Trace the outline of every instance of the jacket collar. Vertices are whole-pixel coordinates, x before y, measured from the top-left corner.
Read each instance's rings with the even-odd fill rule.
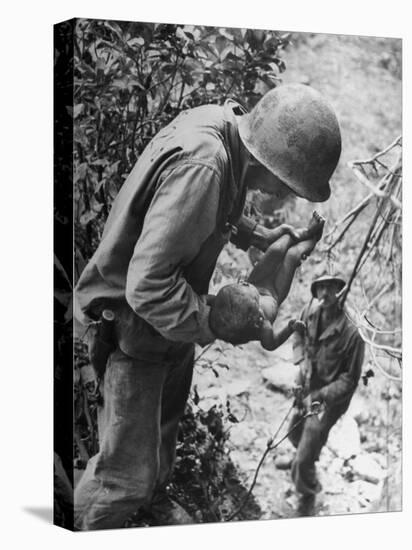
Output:
[[[247,112],[241,105],[232,99],[227,99],[224,105],[224,138],[230,165],[229,183],[225,203],[233,205],[229,211],[228,220],[229,224],[234,224],[239,220],[243,210],[247,191],[244,180],[244,170],[247,159],[246,151],[243,144],[240,139],[236,117]]]
[[[310,313],[308,317],[310,322],[309,325],[309,335],[313,341],[314,340],[323,341],[332,336],[343,331],[345,323],[345,316],[343,310],[339,316],[332,321],[323,331],[318,338],[316,338],[319,324],[320,323],[321,309],[319,306],[314,306]]]
[[[340,315],[329,324],[319,337],[319,341],[322,341],[336,334],[340,334],[344,329],[345,319],[343,312],[341,312]],[[319,314],[320,316],[320,311]]]

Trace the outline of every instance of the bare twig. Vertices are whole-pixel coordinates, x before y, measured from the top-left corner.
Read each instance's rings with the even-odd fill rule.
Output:
[[[379,370],[384,377],[390,380],[399,382],[402,381],[402,377],[395,376],[390,374],[381,366],[377,360],[375,352],[373,348],[371,348],[371,354],[374,366]]]
[[[326,239],[330,237],[336,230],[336,229],[352,216],[356,219],[357,215],[368,205],[371,199],[375,195],[372,193],[370,193],[357,205],[350,211],[346,214],[336,223],[334,227],[325,237]],[[351,224],[353,220],[352,219]]]
[[[351,275],[346,285],[343,290],[341,298],[341,305],[343,306],[351,287],[353,281],[356,275],[363,256],[367,249],[369,241],[375,227],[377,220],[379,216],[379,208],[375,214],[363,244],[356,261]]]
[[[392,168],[386,172],[380,183],[377,185],[372,184],[363,172],[363,165],[374,162],[373,158],[365,161],[352,161],[348,163],[349,167],[353,170],[357,179],[379,197],[384,198],[389,197],[389,198],[396,208],[401,209],[401,203],[394,195],[390,193],[388,189],[389,185],[393,180],[401,177],[399,173],[402,165],[401,162],[402,152],[401,150]],[[387,152],[391,147],[388,147],[386,151]],[[393,147],[398,143],[394,143]]]
[[[266,448],[257,466],[252,482],[246,495],[237,509],[228,516],[225,520],[227,522],[232,520],[240,513],[247,502],[254,488],[261,468],[268,454],[279,446],[306,418],[318,414],[318,411],[314,410],[310,410],[303,415],[299,419],[285,435],[275,443],[273,443],[283,425],[284,425],[291,412],[294,407],[294,403],[293,402],[290,408],[280,424],[273,437],[268,440]]]
[[[397,146],[402,144],[402,136],[398,136],[390,145],[381,151],[380,151],[370,158],[369,159],[352,161],[354,162],[352,163],[358,165],[365,164],[370,164],[374,163],[377,159],[386,154],[392,149]]]
[[[378,349],[400,357],[402,356],[402,351],[400,348],[396,348],[389,346],[381,344],[378,344],[373,341],[365,336],[362,331],[362,330],[359,326],[358,328],[359,332],[362,338],[370,347],[371,348]]]

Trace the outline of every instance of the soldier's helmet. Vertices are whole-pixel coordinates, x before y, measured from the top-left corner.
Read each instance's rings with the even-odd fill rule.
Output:
[[[316,292],[317,286],[321,283],[335,282],[338,283],[339,287],[339,291],[340,291],[345,287],[346,283],[345,279],[344,279],[338,274],[326,274],[321,276],[314,279],[311,285],[311,292],[313,297],[316,297]]]
[[[256,159],[298,195],[313,202],[321,202],[327,200],[330,195],[329,181],[339,161],[341,150],[341,135],[339,125],[334,111],[322,95],[310,86],[298,84],[282,85],[268,92],[255,106],[250,113],[243,115],[239,120],[239,135],[245,146]]]

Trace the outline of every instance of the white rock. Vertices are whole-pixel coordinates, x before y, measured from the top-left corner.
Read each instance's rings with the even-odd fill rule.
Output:
[[[211,386],[211,387],[203,389],[199,394],[200,400],[213,399],[220,400],[222,404],[226,404],[225,403],[227,399],[227,394],[224,388],[216,386]]]
[[[256,438],[256,430],[252,428],[252,427],[245,423],[240,423],[231,426],[230,432],[230,436],[229,440],[233,447],[238,448],[245,447],[249,449],[254,442]]]
[[[292,344],[290,339],[289,341],[285,343],[276,350],[272,352],[269,352],[270,357],[273,358],[273,363],[278,363],[276,362],[281,361],[289,363],[293,363],[293,349]]]
[[[236,396],[242,394],[249,393],[250,391],[250,381],[248,380],[241,380],[225,385],[225,389],[227,393],[227,395],[232,396]]]
[[[387,457],[384,455],[380,453],[376,452],[371,452],[373,453],[370,453],[371,458],[372,458],[379,464],[381,468],[385,470],[387,468],[388,462]]]
[[[355,393],[351,401],[350,405],[346,414],[354,418],[358,424],[362,424],[368,421],[370,414],[370,407],[365,398],[360,395]]]
[[[210,409],[214,406],[225,406],[227,398],[227,394],[225,390],[221,388],[215,387],[209,387],[199,392],[199,399],[198,407],[204,411],[208,411]]]
[[[344,459],[339,457],[335,457],[337,458],[333,459],[328,469],[329,473],[339,473],[342,469],[344,461]]]
[[[344,459],[346,459],[359,454],[361,450],[360,435],[357,423],[350,415],[345,414],[335,425],[330,432],[327,445],[335,454]]]
[[[295,381],[298,371],[298,367],[292,363],[279,363],[276,365],[262,370],[262,376],[265,382],[275,390],[285,393],[291,390],[295,383]]]
[[[350,485],[349,491],[352,495],[357,497],[362,507],[366,507],[373,502],[379,500],[382,490],[382,483],[377,484],[373,483],[363,480],[354,480]]]
[[[362,480],[372,483],[377,484],[385,478],[386,474],[385,470],[381,468],[377,462],[371,457],[367,454],[361,454],[350,460],[350,464],[352,468],[354,475],[358,477]]]

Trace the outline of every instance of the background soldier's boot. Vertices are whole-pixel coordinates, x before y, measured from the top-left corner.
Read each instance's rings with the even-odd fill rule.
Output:
[[[299,516],[310,516],[314,515],[315,509],[315,505],[316,495],[301,495],[299,499],[297,512]]]

